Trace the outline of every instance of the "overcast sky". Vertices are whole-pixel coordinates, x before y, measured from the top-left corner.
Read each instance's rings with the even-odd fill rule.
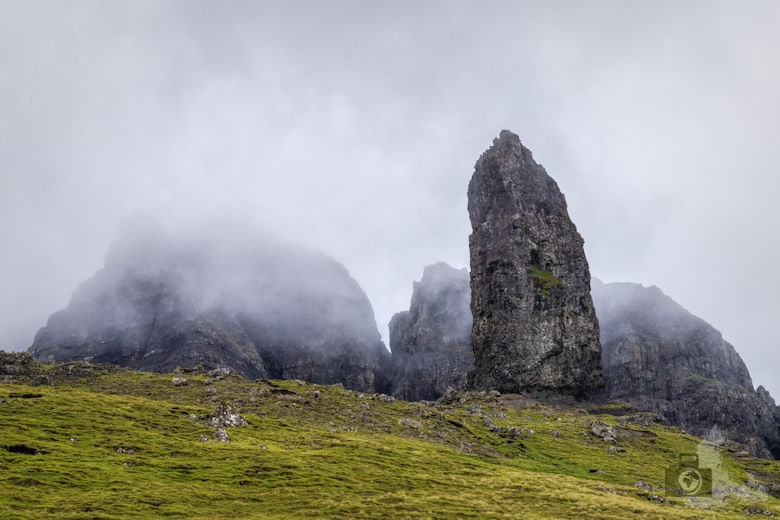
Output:
[[[412,284],[426,265],[443,260],[457,267],[468,266],[467,184],[476,160],[503,128],[515,131],[566,193],[571,215],[584,239],[592,273],[605,281],[631,281],[656,286],[722,331],[746,361],[754,380],[780,398],[780,298],[780,225],[778,142],[780,134],[780,1],[648,1],[254,1],[134,0],[125,2],[0,0],[0,348],[25,349],[50,314],[66,305],[74,288],[98,269],[124,218],[150,214],[172,224],[227,212],[295,238],[342,261],[371,298],[383,336],[392,313],[408,308]]]

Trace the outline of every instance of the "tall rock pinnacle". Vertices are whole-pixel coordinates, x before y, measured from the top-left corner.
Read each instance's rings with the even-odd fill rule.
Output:
[[[603,385],[599,328],[590,294],[590,276],[582,239],[568,215],[566,202],[555,181],[533,159],[531,152],[522,145],[518,136],[505,129],[477,162],[468,190],[468,207],[472,228],[470,237],[472,333],[472,344],[475,366],[467,377],[467,387],[478,389],[495,389],[506,392],[527,391],[555,392],[583,397]]]

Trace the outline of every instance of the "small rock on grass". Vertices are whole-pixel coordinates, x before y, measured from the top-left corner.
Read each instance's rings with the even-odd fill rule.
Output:
[[[609,442],[614,443],[617,439],[616,433],[612,427],[606,424],[601,421],[597,420],[592,423],[591,430],[593,434],[601,438],[605,442]]]
[[[409,418],[402,418],[398,421],[400,425],[411,428],[418,429],[422,429],[423,427],[422,423],[416,420]]]
[[[215,439],[221,442],[228,443],[230,442],[230,438],[225,428],[218,428],[215,433],[214,435]]]

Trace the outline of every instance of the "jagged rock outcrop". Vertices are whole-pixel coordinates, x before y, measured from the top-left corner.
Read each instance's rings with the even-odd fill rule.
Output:
[[[180,367],[228,368],[233,372],[252,378],[266,377],[296,379],[325,384],[340,383],[347,387],[365,391],[386,391],[384,376],[389,356],[377,331],[372,308],[365,294],[343,266],[330,258],[261,236],[247,235],[235,230],[200,230],[173,236],[154,229],[142,229],[124,236],[111,250],[104,268],[78,288],[67,308],[54,314],[37,334],[29,350],[36,358],[66,361],[79,359],[116,364],[147,371],[170,371]]]
[[[389,324],[390,344],[392,353],[391,392],[394,397],[411,401],[439,399],[449,386],[460,390],[466,372],[474,364],[470,343],[472,320],[470,305],[469,275],[466,269],[456,270],[444,262],[425,267],[421,281],[414,283],[410,309],[394,315]]]
[[[743,444],[755,455],[780,457],[780,436],[774,416],[775,402],[763,387],[755,391],[746,366],[734,348],[709,324],[690,313],[656,288],[629,283],[603,283],[593,280],[592,293],[600,322],[605,378],[605,395],[610,399],[631,403],[640,409],[659,413],[672,424],[680,426],[692,434],[706,436],[714,426],[719,428],[725,438]]]
[[[775,406],[774,411],[774,419],[777,427],[778,437],[780,439],[780,406]],[[780,446],[774,447],[773,445],[770,449],[771,453],[772,452],[776,459],[780,460]]]
[[[503,130],[491,147],[478,159],[468,190],[468,207],[472,228],[470,242],[472,309],[474,320],[472,338],[475,366],[467,378],[467,386],[478,389],[494,389],[507,392],[536,391],[585,396],[602,386],[601,356],[598,324],[590,295],[590,276],[582,239],[568,215],[566,202],[556,183],[534,159],[515,134]]]

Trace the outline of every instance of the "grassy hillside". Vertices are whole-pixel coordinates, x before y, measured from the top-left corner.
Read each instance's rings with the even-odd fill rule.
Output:
[[[621,417],[575,408],[557,408],[517,396],[470,394],[454,395],[450,403],[409,403],[347,390],[292,381],[248,381],[235,377],[194,373],[161,375],[75,365],[40,366],[38,376],[5,380],[26,380],[29,384],[0,384],[0,519],[76,518],[514,518],[761,518],[780,511],[780,500],[771,496],[780,490],[780,462],[756,460],[648,421],[646,415]],[[715,492],[711,497],[666,497],[663,488],[665,471],[682,451],[699,453],[703,466],[714,468]],[[230,442],[220,442],[218,428],[208,422],[218,408],[225,413],[227,405],[248,422],[245,426],[226,428]]]

